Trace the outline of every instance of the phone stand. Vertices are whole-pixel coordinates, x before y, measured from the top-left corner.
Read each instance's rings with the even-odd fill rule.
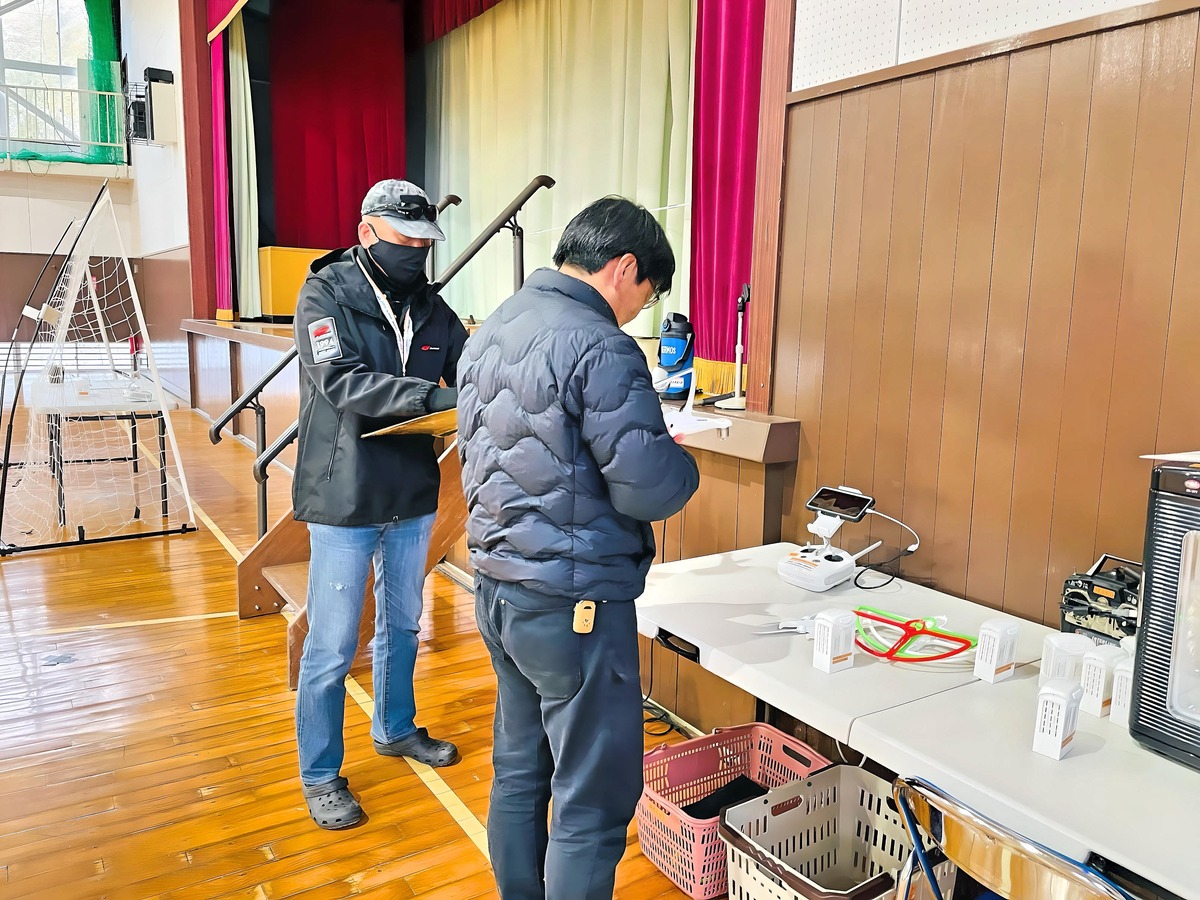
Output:
[[[732,424],[728,418],[696,415],[693,410],[696,390],[696,381],[693,370],[689,368],[679,372],[669,373],[660,367],[656,367],[652,374],[652,383],[656,391],[663,391],[671,380],[692,373],[691,385],[686,400],[680,409],[665,403],[661,406],[665,424],[670,435],[677,440],[685,436],[711,430],[717,430],[722,440],[727,438]]]

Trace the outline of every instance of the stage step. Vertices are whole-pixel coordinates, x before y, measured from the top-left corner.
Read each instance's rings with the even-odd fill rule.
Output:
[[[309,568],[309,561],[262,568],[262,576],[285,600],[292,611],[297,612],[305,608]]]

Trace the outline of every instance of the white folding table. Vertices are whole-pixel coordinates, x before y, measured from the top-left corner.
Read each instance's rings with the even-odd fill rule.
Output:
[[[754,632],[781,619],[794,619],[833,607],[847,609],[866,604],[913,618],[946,615],[948,630],[976,634],[982,622],[991,617],[1008,618],[1019,624],[1018,663],[1040,660],[1042,638],[1051,630],[927,588],[897,580],[878,590],[861,590],[848,582],[825,593],[811,593],[782,581],[776,570],[778,562],[798,546],[787,542],[655,566],[651,569],[645,593],[637,602],[639,632],[650,639],[692,645],[683,652],[701,666],[757,698],[847,744],[856,719],[975,682],[970,657],[923,664],[890,663],[858,652],[855,668],[829,676],[813,668],[811,639],[797,634],[760,635]]]
[[[923,778],[994,820],[1073,859],[1085,860],[1094,852],[1183,897],[1200,899],[1200,852],[1197,848],[1196,824],[1200,819],[1200,773],[1160,756],[1138,745],[1124,727],[1081,713],[1072,752],[1059,762],[1031,752],[1038,686],[1038,665],[1021,666],[1011,680],[994,685],[980,682],[858,718],[851,729],[849,745],[895,772]]]
[[[150,391],[136,387],[132,379],[114,374],[68,375],[60,381],[33,380],[26,387],[23,397],[31,415],[44,415],[47,419],[48,445],[51,473],[56,485],[59,527],[66,525],[66,510],[64,486],[64,466],[70,464],[89,464],[129,462],[135,475],[140,467],[137,426],[139,420],[150,420],[156,424],[161,511],[164,518],[169,515],[166,452],[165,411]],[[130,424],[130,451],[128,457],[109,457],[102,459],[64,459],[62,427],[65,422],[99,422],[124,421]]]

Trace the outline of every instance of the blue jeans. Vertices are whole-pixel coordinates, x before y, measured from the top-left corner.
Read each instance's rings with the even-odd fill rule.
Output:
[[[502,900],[612,900],[616,868],[626,848],[626,835],[642,790],[643,721],[635,606],[632,602],[598,603],[592,633],[581,635],[573,631],[574,603],[559,600],[551,607],[519,585],[501,583],[477,574],[475,602],[478,625],[497,675],[498,691],[494,727],[494,778],[487,824],[489,850]],[[552,796],[554,818],[546,826]]]
[[[376,742],[393,743],[416,732],[413,681],[423,603],[426,560],[435,514],[381,525],[357,526],[330,526],[309,523],[311,555],[307,599],[308,632],[304,644],[297,691],[296,721],[301,780],[306,787],[321,785],[338,778],[344,755],[345,680],[356,654],[368,573],[374,563],[376,610],[373,662],[375,707],[370,734]]]

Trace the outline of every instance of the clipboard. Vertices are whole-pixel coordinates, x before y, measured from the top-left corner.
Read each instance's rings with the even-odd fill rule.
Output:
[[[1150,455],[1144,455],[1140,458],[1155,461],[1171,462],[1190,463],[1195,464],[1200,463],[1200,451],[1187,452]]]
[[[443,437],[456,433],[458,429],[457,414],[457,409],[451,409],[407,420],[362,436],[366,438],[390,435],[412,435],[419,434]]]

